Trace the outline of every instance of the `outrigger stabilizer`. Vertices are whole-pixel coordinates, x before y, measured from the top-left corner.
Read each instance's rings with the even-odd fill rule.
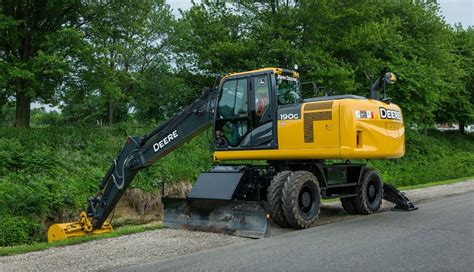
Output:
[[[388,201],[395,204],[395,207],[392,208],[393,211],[411,211],[419,209],[406,197],[404,192],[401,192],[393,186],[389,184],[384,184],[383,188],[384,190],[384,194],[383,198]]]

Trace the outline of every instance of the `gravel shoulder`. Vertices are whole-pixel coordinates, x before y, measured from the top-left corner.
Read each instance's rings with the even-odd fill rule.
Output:
[[[161,230],[150,231],[108,239],[103,239],[75,245],[51,248],[47,250],[5,257],[0,257],[0,271],[67,271],[71,270],[80,271],[94,271],[108,269],[118,266],[123,266],[129,264],[136,264],[152,260],[157,260],[175,256],[179,256],[226,245],[240,243],[247,241],[248,239],[244,238],[220,234],[168,229],[159,229]]]
[[[160,230],[150,231],[114,238],[98,240],[80,244],[63,247],[51,248],[46,250],[12,256],[0,257],[0,271],[63,271],[67,270],[86,271],[106,270],[146,262],[174,257],[214,248],[253,241],[252,239],[212,233],[192,232],[183,230],[161,229]],[[405,191],[409,199],[415,203],[419,203],[450,196],[474,191],[474,179],[452,184]],[[323,204],[321,216],[318,226],[355,217],[344,215],[338,202]],[[293,231],[271,227],[271,235],[277,235]],[[391,207],[391,203],[384,203],[385,211]]]

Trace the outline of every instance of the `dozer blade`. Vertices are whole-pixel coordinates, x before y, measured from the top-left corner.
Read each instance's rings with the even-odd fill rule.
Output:
[[[104,223],[101,229],[93,229],[91,219],[87,217],[86,213],[82,212],[80,215],[80,220],[75,222],[67,223],[54,224],[49,227],[48,232],[48,242],[51,242],[63,240],[75,237],[79,237],[89,235],[93,235],[109,233],[113,231],[112,226],[108,222]]]
[[[223,233],[238,236],[254,238],[264,238],[268,233],[268,224],[267,215],[261,203],[254,202],[198,199],[194,199],[164,198],[164,219],[163,223],[165,227],[171,228]]]

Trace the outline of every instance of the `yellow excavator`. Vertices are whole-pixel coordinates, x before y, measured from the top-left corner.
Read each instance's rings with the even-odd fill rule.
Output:
[[[396,204],[394,209],[407,211],[417,209],[404,195],[392,186],[383,183],[379,174],[364,163],[354,163],[350,160],[385,158],[399,158],[405,154],[403,117],[400,108],[384,95],[386,86],[395,82],[396,76],[392,73],[382,73],[372,85],[369,98],[352,95],[326,96],[302,99],[298,72],[279,68],[266,68],[246,72],[230,74],[222,78],[217,88],[205,90],[199,98],[152,131],[141,137],[129,137],[121,151],[99,184],[98,195],[89,199],[88,207],[77,222],[54,224],[48,229],[48,241],[55,241],[74,237],[111,232],[112,227],[107,220],[122,195],[139,171],[151,165],[205,130],[212,128],[214,148],[213,158],[216,163],[209,171],[200,174],[187,198],[164,198],[164,222],[165,227],[222,232],[235,235],[259,238],[267,236],[269,220],[282,227],[299,228],[310,228],[318,218],[322,198],[340,198],[344,210],[350,214],[370,214],[379,211],[383,198]],[[379,93],[383,87],[384,97],[380,100]],[[226,163],[230,161],[240,161],[241,163]]]

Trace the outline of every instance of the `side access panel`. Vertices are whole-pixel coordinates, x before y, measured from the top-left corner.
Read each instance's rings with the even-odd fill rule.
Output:
[[[326,192],[325,197],[331,197],[342,196],[349,197],[356,196],[356,189],[360,179],[363,169],[367,166],[364,164],[333,164],[329,165],[323,165],[324,174],[326,178],[327,184]]]

